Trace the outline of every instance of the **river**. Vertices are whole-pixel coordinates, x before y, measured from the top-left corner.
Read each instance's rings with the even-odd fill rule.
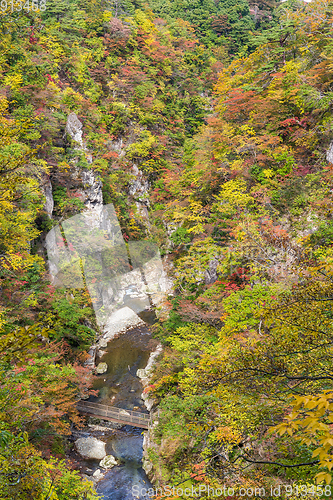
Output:
[[[148,413],[141,397],[143,386],[136,374],[137,370],[146,367],[151,352],[156,349],[158,342],[152,338],[148,325],[130,329],[110,341],[98,361],[106,362],[108,366],[107,372],[95,377],[93,388],[99,391],[98,397],[90,397],[91,401],[98,402],[126,409],[140,411]],[[136,486],[141,490],[151,486],[142,466],[143,440],[143,430],[126,425],[114,424],[102,422],[94,426],[87,427],[82,431],[85,436],[91,435],[106,442],[106,453],[117,458],[120,464],[109,470],[96,486],[98,493],[106,500],[133,500],[132,488]],[[99,468],[99,460],[85,460],[81,458],[74,452],[75,457],[80,466],[82,472],[91,475]],[[102,468],[100,472],[106,472]]]

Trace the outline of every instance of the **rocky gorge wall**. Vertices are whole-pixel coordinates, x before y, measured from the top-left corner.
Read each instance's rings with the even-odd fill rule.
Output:
[[[101,374],[108,368],[100,365],[96,366],[96,360],[102,357],[109,342],[114,338],[132,328],[145,326],[144,321],[139,317],[140,312],[153,309],[158,317],[166,313],[165,302],[168,295],[172,293],[172,283],[167,271],[169,265],[166,258],[162,260],[156,246],[151,243],[139,242],[129,242],[127,252],[113,205],[103,206],[102,183],[94,171],[80,167],[78,159],[74,156],[72,160],[69,179],[80,186],[77,191],[84,206],[81,214],[74,215],[53,228],[45,237],[45,249],[47,253],[49,270],[53,285],[57,287],[82,288],[86,285],[93,301],[97,322],[100,327],[100,332],[95,343],[90,347],[85,365]],[[134,198],[138,213],[145,221],[148,233],[150,226],[148,209],[149,205],[148,191],[150,185],[136,165],[133,165],[133,179],[128,189],[128,196]],[[153,427],[158,414],[154,399],[150,399],[145,390],[149,384],[152,369],[162,351],[162,344],[151,353],[146,368],[138,370],[137,375],[140,379],[143,387],[142,398],[148,411],[152,413]],[[83,125],[75,113],[71,113],[68,117],[65,131],[74,143],[77,154],[84,154],[89,165],[92,163],[92,154],[87,150],[83,135]],[[143,450],[143,466],[149,478],[154,478],[153,466],[149,459],[149,449],[158,447],[154,442],[153,428],[144,433]],[[44,207],[48,217],[52,219],[54,206],[53,191],[51,179],[47,177],[42,187],[46,201]],[[122,262],[111,274],[108,263],[117,259]],[[128,257],[130,261],[124,264]],[[85,263],[90,261],[90,266]]]

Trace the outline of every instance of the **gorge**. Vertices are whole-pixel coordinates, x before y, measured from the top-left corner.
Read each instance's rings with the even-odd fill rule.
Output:
[[[307,499],[332,498],[332,378],[333,118],[333,0],[213,0],[32,0],[0,1],[0,500],[87,500],[132,498],[132,485],[159,488],[159,500],[196,498],[201,485],[200,498],[295,500],[302,494]],[[123,412],[151,413],[149,432],[142,436],[141,429],[83,416],[83,402],[106,404]],[[84,454],[95,444],[98,458]]]

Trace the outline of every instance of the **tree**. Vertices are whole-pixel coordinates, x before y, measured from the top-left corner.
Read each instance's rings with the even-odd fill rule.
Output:
[[[54,459],[47,462],[41,457],[41,453],[36,450],[29,442],[27,433],[22,432],[15,436],[10,432],[6,430],[0,430],[0,478],[1,498],[4,500],[10,500],[14,498],[20,500],[27,500],[33,498],[37,500],[97,500],[99,497],[94,490],[92,483],[86,480],[82,481],[78,473],[69,469],[65,461],[61,461]]]
[[[34,220],[43,203],[43,198],[40,192],[38,179],[47,171],[46,163],[36,158],[35,151],[19,139],[29,128],[35,125],[29,120],[21,122],[7,117],[8,109],[8,101],[3,96],[0,100],[0,225],[2,236],[0,251],[0,264],[6,269],[16,269],[21,266],[30,266],[34,258],[29,253],[28,242],[37,237],[38,233]]]
[[[14,365],[9,368],[3,362],[1,370],[1,390],[2,396],[0,410],[2,420],[13,432],[17,428],[26,430],[30,432],[40,426],[45,424],[61,434],[70,434],[70,423],[81,424],[76,407],[76,402],[83,396],[88,394],[91,381],[91,374],[87,368],[81,367],[77,364],[71,365],[63,360],[64,350],[55,345],[46,346],[39,345],[38,351],[30,345],[24,347],[24,357],[22,352]]]

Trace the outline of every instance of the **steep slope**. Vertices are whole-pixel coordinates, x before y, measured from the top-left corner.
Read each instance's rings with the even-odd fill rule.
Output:
[[[157,477],[162,484],[185,482],[186,487],[202,482],[213,487],[228,485],[238,492],[242,486],[270,488],[273,483],[312,480],[319,472],[318,481],[330,481],[330,445],[324,440],[329,438],[332,337],[331,308],[332,130],[331,100],[332,96],[332,4],[313,2],[294,10],[282,5],[279,29],[250,56],[235,60],[222,71],[215,89],[215,108],[207,123],[188,145],[184,155],[185,167],[177,179],[163,178],[173,197],[158,192],[165,209],[156,216],[166,218],[174,231],[171,237],[174,244],[177,294],[167,323],[156,328],[157,333],[172,350],[167,350],[152,382],[151,392],[159,399],[161,419],[154,436],[160,448],[148,450]],[[293,404],[296,409],[288,424],[279,427],[283,437],[270,432],[290,411]],[[327,414],[321,407],[319,401],[326,401]],[[320,430],[327,433],[320,439]]]

